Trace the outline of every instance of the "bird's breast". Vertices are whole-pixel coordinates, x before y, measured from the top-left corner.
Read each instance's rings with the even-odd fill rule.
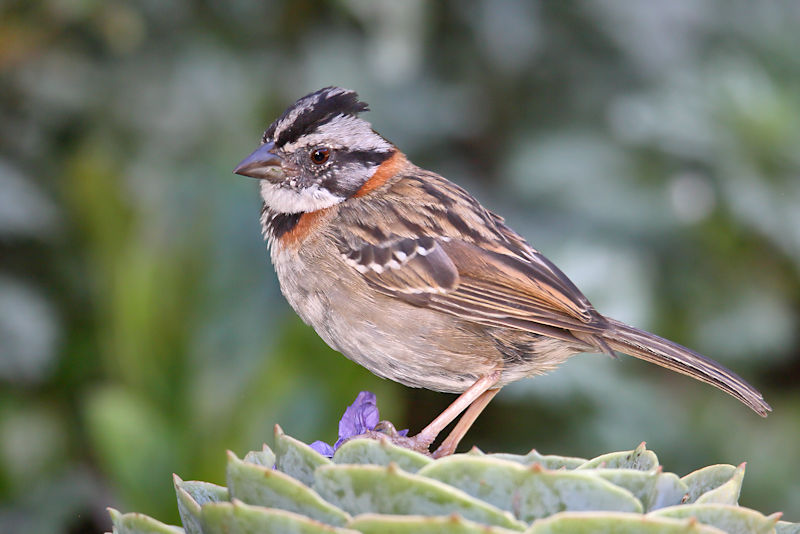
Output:
[[[425,308],[416,307],[373,290],[357,271],[346,265],[333,244],[323,239],[312,246],[292,247],[276,239],[271,244],[271,256],[284,296],[303,321],[311,326],[329,346],[378,375],[414,387],[423,387],[437,391],[459,392],[465,390],[479,377],[493,370],[502,357],[491,340],[474,329],[465,329],[457,319]]]

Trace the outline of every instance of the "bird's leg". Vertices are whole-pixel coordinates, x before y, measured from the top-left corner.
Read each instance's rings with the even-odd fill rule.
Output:
[[[485,391],[469,406],[447,438],[441,444],[433,454],[433,458],[437,458],[453,454],[461,440],[470,428],[480,414],[488,404],[500,390],[500,388],[494,388]]]
[[[427,426],[413,438],[418,445],[427,449],[440,433],[461,413],[468,408],[472,411],[470,407],[477,399],[481,397],[497,383],[501,376],[501,372],[497,370],[480,378],[462,394],[447,408]],[[491,394],[476,411],[461,432],[461,436],[454,438],[456,446],[463,435],[486,404],[495,394]],[[461,422],[454,431],[459,429]]]

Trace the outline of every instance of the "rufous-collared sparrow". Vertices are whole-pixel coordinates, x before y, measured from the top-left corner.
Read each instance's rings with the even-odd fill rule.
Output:
[[[303,97],[287,109],[264,133],[259,147],[236,167],[235,173],[259,179],[263,203],[261,222],[282,291],[293,309],[333,348],[377,375],[409,386],[462,394],[455,402],[409,442],[425,452],[439,433],[463,411],[464,415],[434,455],[451,454],[478,415],[502,386],[521,378],[543,374],[577,353],[599,352],[614,356],[617,350],[706,382],[732,395],[764,417],[771,409],[757,390],[727,368],[683,346],[600,314],[565,274],[465,190],[433,172],[417,167],[395,146],[373,130],[358,114],[368,109],[354,91],[330,86]]]

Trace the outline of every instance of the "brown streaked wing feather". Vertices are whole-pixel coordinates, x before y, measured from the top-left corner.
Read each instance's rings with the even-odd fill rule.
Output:
[[[590,333],[602,332],[605,324],[604,318],[596,312],[582,293],[556,268],[548,261],[538,263],[455,240],[442,244],[444,250],[458,267],[460,279],[459,287],[454,293],[435,297],[436,300],[450,298],[462,305],[471,305],[478,309],[488,308],[516,320],[535,321],[555,327]],[[545,259],[531,250],[538,258]]]
[[[459,281],[458,271],[450,258],[432,237],[405,238],[381,245],[364,243],[360,247],[341,250],[346,262],[360,272],[372,286],[384,292],[390,293],[419,305],[431,294],[442,294],[450,292],[457,288]]]
[[[595,321],[598,315],[588,300],[567,276],[547,258],[534,249],[521,237],[503,224],[500,218],[497,230],[498,240],[492,243],[483,244],[481,252],[493,256],[487,260],[491,263],[504,265],[508,271],[515,273],[512,277],[520,279],[521,288],[525,293],[525,288],[536,287],[535,291],[527,292],[527,298],[533,298],[587,323]],[[467,247],[466,257],[474,257],[474,247],[470,248],[472,244],[455,242],[453,247]],[[454,250],[450,253],[458,256],[458,251]]]
[[[371,286],[377,290],[415,305],[427,307],[481,324],[514,328],[574,342],[576,338],[568,331],[578,331],[592,334],[600,332],[603,327],[602,318],[595,312],[596,321],[588,322],[579,315],[567,312],[570,308],[562,306],[554,307],[553,303],[565,300],[569,297],[559,293],[560,301],[552,296],[559,290],[547,285],[547,280],[529,278],[536,275],[527,268],[526,262],[485,250],[470,244],[449,239],[439,243],[429,236],[416,239],[406,238],[382,246],[363,243],[358,248],[351,246],[342,252],[347,264],[358,270]]]
[[[372,197],[369,205],[359,202],[351,204],[352,209],[340,211],[344,225],[352,232],[336,236],[341,251],[350,265],[358,270],[376,290],[421,306],[427,306],[477,323],[515,328],[557,337],[575,339],[568,330],[592,335],[603,330],[605,321],[573,283],[555,266],[506,225],[501,217],[487,210],[466,191],[438,175],[410,166],[407,170],[388,182],[386,189]],[[380,213],[380,227],[365,223],[376,215],[373,209]],[[407,252],[418,246],[429,253],[414,255]],[[396,251],[407,253],[399,258]],[[365,210],[373,211],[368,218]]]

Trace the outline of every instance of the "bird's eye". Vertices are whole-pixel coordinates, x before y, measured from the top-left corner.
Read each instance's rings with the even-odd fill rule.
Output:
[[[326,148],[317,148],[311,151],[310,156],[312,162],[318,165],[325,163],[329,159],[330,155],[330,149]]]

